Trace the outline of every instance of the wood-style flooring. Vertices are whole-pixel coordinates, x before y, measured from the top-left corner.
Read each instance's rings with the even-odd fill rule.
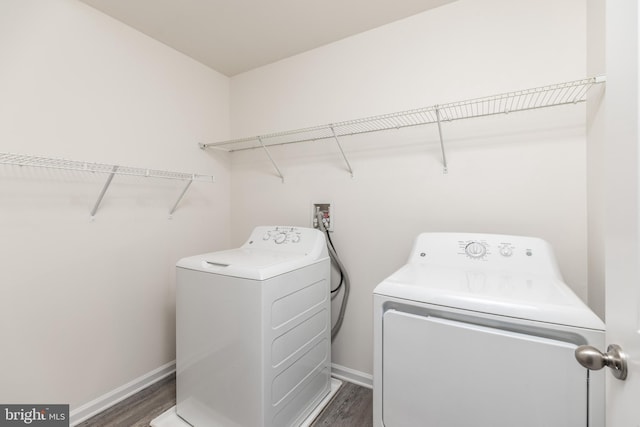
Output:
[[[344,382],[328,406],[323,410],[312,424],[311,427],[372,427],[373,423],[373,409],[372,390],[349,382]]]
[[[154,418],[176,404],[176,377],[172,375],[126,399],[113,407],[79,424],[78,427],[147,427]],[[310,427],[372,427],[372,390],[345,381],[343,384],[327,407],[323,410]]]
[[[153,419],[176,404],[176,382],[175,373],[128,398],[103,412],[77,425],[77,427],[148,427]]]

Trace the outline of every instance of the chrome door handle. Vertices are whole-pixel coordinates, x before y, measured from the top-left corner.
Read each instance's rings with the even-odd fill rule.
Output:
[[[603,353],[591,346],[583,345],[576,348],[575,352],[575,356],[578,362],[587,369],[594,370],[599,370],[606,366],[612,369],[612,373],[614,377],[621,380],[625,380],[627,376],[627,355],[622,351],[621,347],[615,344],[610,344],[607,349],[607,353]]]

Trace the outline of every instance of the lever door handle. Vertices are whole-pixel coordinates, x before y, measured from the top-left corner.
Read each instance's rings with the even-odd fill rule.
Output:
[[[612,369],[612,373],[614,377],[621,380],[625,380],[627,376],[627,357],[620,346],[612,344],[607,347],[607,353],[603,353],[591,346],[583,345],[576,348],[575,353],[575,357],[580,364],[586,368],[592,370],[600,370],[606,366]]]

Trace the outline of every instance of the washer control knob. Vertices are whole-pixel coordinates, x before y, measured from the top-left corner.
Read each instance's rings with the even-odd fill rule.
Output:
[[[296,234],[294,234],[291,239],[293,243],[297,243],[299,242],[301,238],[300,239],[300,235]]]
[[[513,255],[513,248],[509,245],[506,244],[500,247],[500,254],[505,257],[509,257]]]
[[[465,252],[469,257],[477,259],[481,258],[485,256],[487,251],[485,246],[479,242],[472,242],[467,244],[465,248]]]
[[[287,234],[285,233],[279,233],[275,238],[274,240],[276,244],[281,244],[285,242],[287,237]]]
[[[270,232],[266,232],[263,236],[263,240],[269,240],[271,236]]]

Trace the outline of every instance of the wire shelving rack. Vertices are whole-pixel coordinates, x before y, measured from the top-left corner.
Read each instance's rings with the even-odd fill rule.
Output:
[[[107,174],[107,178],[90,213],[93,219],[115,175],[124,175],[154,178],[159,178],[186,181],[185,186],[170,210],[169,217],[173,214],[180,202],[183,198],[192,182],[196,181],[207,182],[215,182],[215,178],[209,175],[193,174],[178,172],[133,167],[98,163],[80,161],[57,158],[44,157],[10,153],[0,153],[0,164],[12,165],[24,167],[33,167],[75,171]]]
[[[605,75],[588,78],[490,96],[431,106],[410,110],[305,128],[210,143],[199,144],[202,149],[215,148],[230,152],[263,148],[282,180],[284,179],[277,165],[269,152],[268,147],[310,141],[335,140],[347,166],[348,171],[353,175],[353,171],[339,141],[341,137],[408,127],[434,124],[438,125],[444,170],[446,174],[447,167],[441,123],[480,117],[586,102],[588,92],[593,86],[606,82]]]

